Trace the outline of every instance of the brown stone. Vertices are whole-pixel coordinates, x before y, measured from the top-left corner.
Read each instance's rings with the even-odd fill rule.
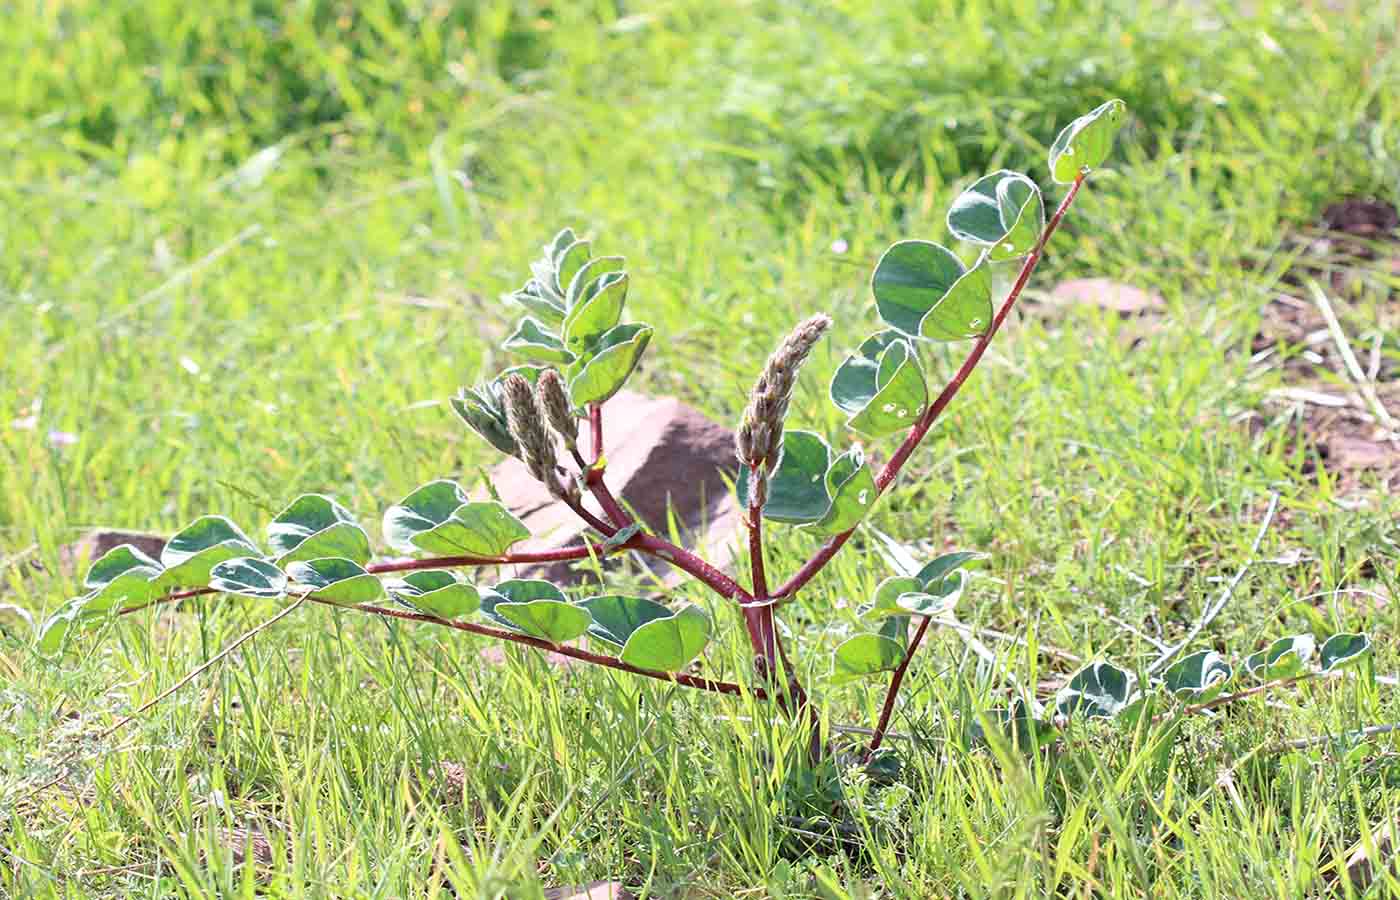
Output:
[[[86,534],[78,541],[60,548],[59,557],[61,567],[68,572],[76,572],[79,567],[91,563],[114,548],[123,544],[129,544],[153,559],[159,560],[168,539],[158,534],[112,530],[95,530]]]
[[[739,515],[728,484],[736,475],[733,432],[672,397],[653,397],[622,391],[604,407],[604,449],[607,482],[613,493],[654,531],[667,535],[673,515],[689,548],[694,548],[721,569],[732,560],[731,542]],[[529,475],[521,461],[511,458],[494,467],[490,478],[502,501],[530,528],[533,538],[512,548],[517,551],[551,550],[579,544],[587,531],[572,511],[556,501]],[[566,581],[573,570],[569,563],[535,568],[527,574]],[[585,497],[584,506],[603,519],[602,511],[591,497]],[[589,442],[586,424],[580,436],[581,445]]]
[[[1066,281],[1056,286],[1051,293],[1051,300],[1063,305],[1084,304],[1093,305],[1125,315],[1137,314],[1164,307],[1163,297],[1134,286],[1117,282],[1104,278],[1086,278]]]

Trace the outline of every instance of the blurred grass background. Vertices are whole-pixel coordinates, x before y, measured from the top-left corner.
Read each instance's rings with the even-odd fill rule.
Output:
[[[904,236],[944,240],[943,212],[962,185],[993,167],[1024,168],[1048,190],[1044,150],[1065,121],[1116,95],[1133,113],[1109,169],[1093,179],[1032,285],[1092,273],[1160,292],[1168,311],[1146,334],[1096,308],[1016,322],[982,368],[873,525],[922,549],[953,542],[993,554],[968,606],[977,623],[1128,662],[1153,650],[1104,616],[1175,635],[1244,559],[1271,491],[1280,493],[1288,524],[1269,533],[1266,553],[1305,550],[1301,563],[1260,567],[1212,631],[1240,655],[1273,634],[1365,628],[1378,637],[1378,667],[1395,669],[1394,605],[1295,601],[1340,586],[1395,595],[1394,498],[1341,496],[1278,423],[1251,432],[1238,424],[1284,376],[1248,366],[1260,310],[1293,252],[1284,239],[1340,196],[1400,196],[1400,61],[1395,3],[935,0],[888,3],[708,2],[73,2],[0,4],[0,546],[6,602],[49,610],[78,591],[57,550],[94,524],[170,531],[205,511],[227,512],[252,533],[298,492],[332,492],[372,526],[384,506],[436,476],[469,479],[491,459],[445,408],[446,395],[509,362],[495,347],[518,313],[497,298],[523,281],[538,245],[565,223],[594,234],[598,249],[630,258],[633,315],[659,326],[639,382],[733,422],[761,359],[796,319],[822,309],[838,321],[794,401],[794,421],[847,440],[823,393],[828,372],[875,324],[867,278],[883,247]],[[617,876],[656,895],[859,896],[1018,895],[1297,896],[1316,882],[1316,869],[1394,803],[1394,749],[1356,756],[1300,755],[1250,771],[1239,801],[1181,801],[1263,737],[1348,728],[1396,709],[1385,687],[1337,687],[1253,709],[1153,755],[1120,734],[1104,749],[1073,748],[1055,762],[945,757],[940,742],[911,756],[908,800],[853,802],[876,825],[863,856],[791,862],[792,784],[759,763],[786,753],[782,729],[711,725],[715,705],[593,672],[543,679],[539,662],[513,655],[504,670],[480,665],[476,643],[314,613],[269,633],[185,700],[161,706],[118,753],[94,747],[71,777],[74,791],[0,827],[0,886],[16,896],[229,895],[253,890],[252,876],[216,853],[216,827],[255,818],[284,833],[295,862],[261,889],[277,896],[410,896],[450,883],[461,895]],[[9,805],[57,773],[67,748],[168,685],[268,611],[225,603],[192,616],[125,624],[49,663],[9,633],[1,762]],[[951,635],[930,650],[899,723],[936,730],[991,686]],[[854,548],[788,617],[810,670],[824,670],[833,605],[863,597],[884,572],[868,542]],[[1347,326],[1398,359],[1392,278],[1341,308]],[[428,810],[407,784],[446,759],[467,763],[475,806]],[[865,723],[881,696],[876,683],[823,698],[836,719]],[[793,568],[810,540],[778,535],[773,568]],[[736,671],[742,648],[720,643],[709,665]],[[929,366],[951,372],[958,351],[938,349]],[[594,733],[605,720],[633,743]]]

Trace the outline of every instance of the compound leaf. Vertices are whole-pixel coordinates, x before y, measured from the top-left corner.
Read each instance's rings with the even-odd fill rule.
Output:
[[[767,499],[763,509],[764,518],[788,524],[804,524],[818,521],[825,515],[830,505],[830,498],[826,490],[825,476],[831,466],[831,451],[822,436],[809,431],[789,430],[784,433],[779,459],[769,476]],[[747,466],[741,468],[736,490],[740,501],[746,508],[748,503],[750,473]]]
[[[437,480],[421,487],[385,512],[383,524],[384,539],[393,547],[406,552],[421,551],[438,554],[471,555],[491,558],[501,556],[515,543],[529,536],[529,529],[502,505],[494,501],[471,502],[462,488],[453,481]]]
[[[828,508],[820,520],[810,526],[813,532],[824,535],[838,534],[855,527],[868,513],[878,496],[874,475],[865,461],[861,448],[857,446],[836,458],[825,473],[824,484],[829,500]]]
[[[897,331],[887,330],[866,339],[854,354],[847,357],[833,377],[830,393],[834,403],[850,416],[847,425],[870,436],[880,436],[905,430],[912,426],[922,413],[927,402],[927,388],[914,349]]]

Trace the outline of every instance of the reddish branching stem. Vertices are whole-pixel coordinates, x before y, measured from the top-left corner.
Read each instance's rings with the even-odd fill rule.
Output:
[[[366,604],[348,607],[312,596],[308,598],[319,603],[396,619],[434,624],[562,655],[592,664],[693,688],[722,694],[739,695],[744,691],[739,684],[707,679],[682,673],[670,673],[633,666],[617,658],[595,653],[568,645],[557,645],[545,640],[476,623],[448,620],[426,614]],[[760,687],[753,687],[750,692],[761,698],[765,695]]]
[[[882,743],[888,728],[893,712],[896,697],[914,654],[920,645],[930,625],[931,619],[925,616],[906,649],[904,657],[892,675],[880,715],[874,730],[868,751],[865,756],[865,761],[869,762]]]
[[[1045,245],[1053,234],[1076,197],[1085,177],[1082,173],[1076,179],[1043,231],[1035,247],[1023,263],[1019,275],[986,333],[978,340],[962,365],[921,417],[876,478],[877,496],[885,491],[978,364],[987,348],[1014,306],[1042,256]],[[774,597],[789,600],[819,572],[847,542],[854,532],[854,527],[831,538],[792,576],[772,593]]]

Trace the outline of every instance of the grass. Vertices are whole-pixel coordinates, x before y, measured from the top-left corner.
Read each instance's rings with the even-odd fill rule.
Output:
[[[734,422],[760,360],[795,320],[822,309],[837,323],[800,384],[791,420],[847,442],[823,385],[844,351],[876,327],[866,280],[881,249],[902,236],[942,237],[945,206],[970,177],[1005,164],[1043,176],[1043,151],[1060,123],[1116,94],[1135,112],[1109,171],[1092,180],[1031,286],[1042,293],[1062,277],[1101,274],[1160,292],[1166,309],[1148,322],[1084,308],[1014,321],[870,524],[924,555],[949,543],[991,554],[962,607],[965,620],[1078,654],[1145,665],[1155,649],[1108,617],[1174,639],[1244,562],[1272,494],[1282,509],[1232,603],[1203,639],[1241,657],[1275,635],[1368,630],[1378,673],[1400,669],[1396,606],[1334,587],[1397,595],[1394,497],[1343,492],[1261,400],[1283,373],[1249,361],[1260,310],[1290,258],[1283,237],[1339,196],[1400,193],[1400,62],[1393,5],[1260,1],[1249,6],[1095,0],[799,4],[795,2],[620,4],[436,3],[100,3],[10,4],[0,36],[0,399],[0,600],[42,613],[79,591],[58,550],[94,524],[171,531],[205,511],[224,511],[253,532],[298,492],[331,492],[368,522],[415,486],[441,476],[471,479],[492,460],[442,403],[454,389],[507,364],[495,348],[515,314],[498,301],[555,227],[571,222],[632,261],[632,314],[659,327],[640,381]],[[1319,871],[1398,811],[1395,739],[1277,753],[1273,743],[1396,719],[1395,688],[1361,679],[1318,683],[1175,728],[1080,728],[1048,756],[963,748],[962,723],[1006,687],[947,632],[921,650],[896,719],[905,773],[883,790],[848,770],[839,782],[860,849],[808,844],[791,823],[829,802],[831,786],[798,765],[800,740],[754,700],[719,700],[605,671],[552,668],[526,651],[487,665],[480,640],[315,608],[299,610],[109,739],[97,735],[273,613],[257,603],[212,602],[183,613],[139,615],[80,638],[59,661],[41,659],[10,619],[0,646],[0,894],[17,897],[539,897],[542,886],[616,877],[645,897],[1295,897],[1323,891]],[[807,674],[822,671],[847,613],[887,571],[866,533],[785,614]],[[1393,298],[1382,283],[1339,306],[1350,334],[1383,333],[1386,358],[1399,356]],[[734,678],[746,659],[738,616],[694,590],[723,626],[706,669]],[[821,693],[831,720],[869,725],[883,694],[874,681]],[[271,872],[237,865],[219,830],[251,824],[273,839]],[[1071,668],[1053,657],[998,643],[1006,666],[1032,685]],[[774,528],[770,572],[789,573],[813,547],[806,537]],[[443,761],[466,772],[456,803],[436,790]],[[952,372],[955,348],[930,352],[931,368]]]

